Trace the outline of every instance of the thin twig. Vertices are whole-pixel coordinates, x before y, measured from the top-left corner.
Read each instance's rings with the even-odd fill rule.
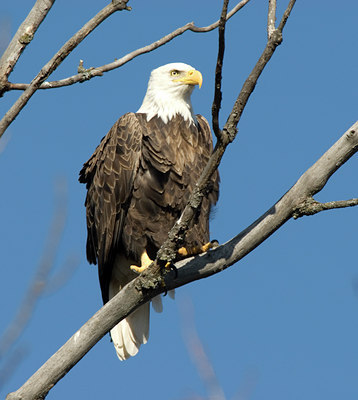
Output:
[[[215,73],[215,89],[214,98],[212,106],[212,122],[213,130],[216,136],[219,140],[221,136],[221,131],[219,127],[219,112],[221,107],[222,95],[221,87],[222,77],[222,72],[223,62],[225,47],[225,30],[227,9],[229,0],[224,0],[223,5],[221,16],[219,24],[219,40],[217,61]]]
[[[49,391],[111,328],[141,305],[166,290],[171,290],[189,283],[218,273],[232,265],[247,255],[271,235],[293,216],[295,209],[307,198],[322,190],[331,175],[358,151],[358,120],[312,167],[307,170],[290,190],[262,216],[238,235],[225,244],[205,254],[181,261],[176,264],[177,272],[172,271],[165,275],[165,288],[160,277],[154,276],[150,268],[128,284],[113,298],[108,302],[88,321],[37,371],[28,380],[24,385],[15,392],[9,394],[6,399],[11,400],[43,399]]]
[[[80,73],[60,80],[48,82],[43,82],[38,89],[51,89],[71,85],[91,79],[95,77],[101,76],[105,73],[113,70],[122,66],[130,61],[134,58],[152,51],[164,45],[187,31],[191,31],[195,33],[204,33],[209,32],[215,29],[219,26],[220,20],[218,20],[210,25],[203,27],[196,27],[193,22],[188,23],[156,41],[148,45],[133,51],[120,58],[113,62],[101,66],[88,69],[86,74]],[[251,0],[243,0],[237,4],[227,15],[226,21],[230,19],[235,14]],[[22,83],[8,83],[6,90],[26,90],[30,84]]]
[[[297,208],[293,216],[296,219],[305,216],[313,215],[317,213],[325,210],[329,210],[349,207],[358,206],[358,198],[349,199],[349,200],[334,201],[323,203],[319,202],[315,200],[312,197],[307,199],[301,204]]]
[[[279,25],[278,28],[278,30],[282,33],[284,27],[286,23],[295,4],[296,0],[290,0],[290,1],[283,15]]]
[[[275,29],[276,15],[276,0],[269,0],[268,12],[267,27],[267,35],[268,39],[270,38]]]
[[[128,0],[123,0],[121,1],[111,2],[89,21],[70,39],[65,43],[62,47],[41,70],[26,89],[24,92],[17,100],[5,115],[0,122],[0,138],[5,131],[27,103],[40,86],[43,81],[53,72],[79,43],[107,18],[116,11],[120,10],[129,9],[126,5]]]

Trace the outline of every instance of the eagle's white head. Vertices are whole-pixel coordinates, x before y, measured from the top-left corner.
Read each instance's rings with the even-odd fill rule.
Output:
[[[176,114],[182,115],[184,119],[194,123],[196,119],[193,112],[190,97],[195,85],[201,87],[202,81],[202,74],[189,65],[182,63],[171,63],[160,67],[152,71],[149,79],[147,91],[142,104],[137,113],[147,113],[147,122],[155,116],[160,117],[165,124],[172,119]]]

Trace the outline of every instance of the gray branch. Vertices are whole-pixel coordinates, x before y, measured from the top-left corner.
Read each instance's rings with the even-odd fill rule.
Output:
[[[20,388],[7,396],[6,400],[23,400],[44,399],[49,391],[108,331],[138,307],[164,291],[162,279],[164,279],[166,289],[170,290],[194,281],[205,278],[222,271],[242,259],[270,236],[294,215],[297,209],[303,202],[322,190],[332,174],[358,151],[358,120],[316,163],[303,174],[292,188],[275,204],[263,215],[243,231],[226,243],[207,253],[181,261],[176,264],[178,270],[177,277],[174,271],[170,272],[163,278],[150,268],[127,285],[111,300],[107,303],[86,323]]]
[[[19,28],[0,59],[0,98],[8,86],[8,78],[15,66],[19,58],[26,47],[32,40],[36,31],[50,10],[55,1],[56,0],[37,0],[35,4],[30,12]]]
[[[334,201],[323,203],[317,201],[312,197],[306,199],[303,203],[298,206],[294,213],[293,217],[296,219],[305,216],[313,215],[317,213],[325,210],[329,210],[349,207],[358,206],[358,198],[349,199],[349,200]]]
[[[267,31],[268,39],[270,38],[272,34],[275,30],[276,14],[276,0],[269,0],[268,13],[267,27]]]

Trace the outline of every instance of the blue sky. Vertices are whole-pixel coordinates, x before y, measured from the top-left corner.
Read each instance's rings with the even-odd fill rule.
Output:
[[[137,356],[126,362],[119,362],[107,335],[50,393],[48,399],[78,398],[95,399],[109,398],[190,399],[207,396],[206,388],[190,358],[182,333],[183,323],[181,313],[189,302],[194,310],[197,330],[227,399],[306,399],[357,399],[358,354],[357,233],[358,208],[331,211],[289,222],[238,264],[219,275],[179,288],[175,302],[168,298],[162,314],[152,313],[150,339]],[[119,116],[139,108],[144,95],[150,71],[157,66],[176,61],[186,62],[200,70],[204,78],[203,88],[194,92],[192,99],[195,111],[210,119],[217,45],[217,31],[205,34],[186,33],[167,45],[99,78],[69,87],[36,93],[2,139],[6,144],[0,155],[1,270],[0,289],[0,332],[10,323],[41,257],[54,210],[55,182],[64,178],[68,187],[68,209],[66,225],[55,262],[54,276],[70,256],[77,256],[79,264],[69,282],[58,291],[44,295],[38,303],[32,319],[18,343],[27,347],[27,356],[3,389],[3,395],[21,386],[101,305],[96,269],[87,263],[85,257],[85,187],[77,182],[78,171]],[[356,20],[358,4],[352,0],[338,4],[332,1],[298,1],[284,31],[284,40],[262,75],[240,123],[238,137],[228,150],[220,167],[222,181],[220,199],[211,227],[211,236],[223,243],[242,230],[281,197],[295,182],[357,119],[358,62]],[[59,79],[75,74],[80,58],[86,67],[103,65],[153,41],[190,21],[202,27],[218,19],[221,4],[211,0],[171,2],[158,0],[130,2],[133,11],[114,14],[76,49],[50,78]],[[267,1],[252,0],[227,25],[221,120],[223,125],[242,84],[265,46]],[[23,55],[10,78],[11,82],[29,82],[65,41],[102,7],[106,1],[57,2]],[[357,157],[353,157],[330,180],[317,199],[327,201],[357,197]],[[13,35],[33,3],[12,1],[0,4],[1,24],[10,24]],[[18,97],[19,92],[10,92],[0,99],[0,110],[2,115]],[[278,1],[280,16],[288,1]]]

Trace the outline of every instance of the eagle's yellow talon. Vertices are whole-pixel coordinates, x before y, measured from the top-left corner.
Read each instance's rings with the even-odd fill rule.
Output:
[[[135,265],[131,265],[130,268],[133,271],[139,274],[143,272],[143,271],[147,269],[147,266],[143,266],[139,267]]]
[[[189,254],[187,249],[184,247],[182,247],[178,249],[178,253],[179,255],[184,257],[187,256],[189,255],[187,254]]]
[[[199,247],[194,247],[190,248],[182,247],[178,249],[178,255],[182,257],[186,257],[195,255],[203,253],[215,247],[217,247],[217,241],[211,241]]]
[[[144,251],[141,256],[141,266],[139,267],[135,265],[131,265],[130,268],[133,271],[139,274],[146,270],[151,263],[153,262],[149,257],[146,251]]]
[[[209,250],[214,246],[212,242],[209,242],[205,244],[201,247],[201,251],[204,252],[208,251]]]

